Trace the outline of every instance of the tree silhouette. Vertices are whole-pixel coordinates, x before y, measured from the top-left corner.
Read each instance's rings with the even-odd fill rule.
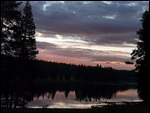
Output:
[[[36,47],[35,32],[35,28],[36,30],[35,25],[33,19],[32,9],[30,4],[29,1],[27,1],[23,10],[23,13],[21,25],[22,34],[21,47],[20,55],[18,55],[22,58],[31,59],[35,59],[36,55],[38,52]]]
[[[131,52],[132,58],[132,60],[136,59],[135,71],[137,71],[138,83],[138,94],[140,98],[144,100],[144,102],[149,102],[149,98],[148,91],[147,86],[148,88],[148,76],[150,73],[150,43],[149,26],[149,11],[145,11],[142,18],[141,23],[142,21],[142,29],[140,29],[137,33],[139,36],[139,41],[137,43],[137,49],[133,50],[132,54]]]
[[[20,28],[18,26],[18,22],[20,21],[21,13],[22,12],[18,11],[18,8],[21,3],[22,2],[10,1],[2,1],[1,4],[1,54],[15,56],[15,47],[12,46],[16,40],[16,35],[15,35],[17,31],[18,35],[19,35],[18,31]]]

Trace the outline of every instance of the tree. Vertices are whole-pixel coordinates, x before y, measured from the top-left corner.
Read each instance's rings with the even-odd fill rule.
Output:
[[[137,43],[137,49],[133,50],[133,52],[131,54],[132,57],[131,58],[132,60],[136,60],[135,69],[136,73],[137,71],[138,85],[138,94],[140,98],[144,100],[144,102],[149,102],[149,97],[148,92],[149,92],[147,88],[149,86],[148,84],[149,80],[148,76],[150,73],[150,40],[149,23],[149,11],[145,11],[143,15],[141,20],[142,24],[142,29],[140,29],[137,33],[139,36],[139,41]]]
[[[16,51],[14,47],[11,46],[14,45],[15,39],[16,41],[16,37],[15,33],[20,29],[18,23],[20,21],[21,13],[22,12],[18,11],[18,8],[21,3],[22,2],[10,1],[2,1],[1,4],[1,54],[6,55],[15,56],[15,51]],[[18,34],[20,37],[19,33]]]
[[[29,59],[35,59],[36,55],[38,52],[36,47],[35,32],[35,28],[36,30],[35,25],[33,19],[32,9],[30,4],[29,1],[27,1],[23,10],[23,14],[22,18],[21,25],[22,34],[20,44],[21,48],[20,52],[19,57]]]

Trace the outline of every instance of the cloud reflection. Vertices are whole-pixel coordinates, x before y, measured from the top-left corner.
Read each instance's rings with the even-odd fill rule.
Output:
[[[130,89],[125,91],[119,92],[117,92],[116,95],[115,95],[110,99],[103,99],[95,101],[96,100],[88,101],[77,101],[75,98],[75,92],[73,91],[69,92],[67,99],[64,94],[64,92],[61,92],[57,91],[54,99],[47,98],[48,93],[45,93],[44,97],[42,96],[41,96],[38,98],[34,98],[33,102],[29,102],[28,105],[31,108],[43,108],[45,106],[48,108],[76,108],[80,109],[80,108],[84,109],[85,108],[89,108],[94,105],[98,105],[103,106],[108,104],[104,103],[105,102],[114,102],[119,101],[117,102],[126,101],[141,101],[138,97],[137,90],[135,89]]]

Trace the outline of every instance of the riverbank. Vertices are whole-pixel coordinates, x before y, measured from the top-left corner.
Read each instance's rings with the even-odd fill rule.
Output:
[[[76,112],[149,112],[149,105],[147,104],[140,103],[136,104],[132,104],[116,105],[109,105],[102,107],[97,106],[87,109],[62,109],[62,108],[60,109],[56,108],[58,109],[52,108],[54,109],[42,108],[35,109],[31,108],[17,108],[13,109],[9,108],[1,108],[1,112],[71,112],[69,113]]]

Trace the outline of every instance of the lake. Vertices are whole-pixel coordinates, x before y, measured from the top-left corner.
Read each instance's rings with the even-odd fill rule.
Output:
[[[103,99],[105,98],[95,100],[94,98],[92,99],[90,100],[92,101],[82,100],[80,101],[76,99],[75,91],[73,91],[69,92],[68,96],[66,99],[65,94],[64,92],[57,91],[55,95],[54,99],[50,98],[48,98],[49,93],[45,93],[45,95],[43,96],[38,97],[37,99],[35,96],[33,101],[28,103],[28,107],[31,108],[44,108],[42,107],[51,108],[83,108],[81,109],[87,108],[91,108],[91,106],[98,105],[102,105],[100,106],[108,105],[104,102],[120,102],[124,101],[133,102],[141,101],[138,96],[137,91],[136,89],[130,89],[123,91],[119,91],[114,95],[113,96],[111,99]]]
[[[91,106],[98,105],[106,105],[105,101],[106,102],[121,102],[125,101],[128,102],[132,102],[141,101],[138,97],[136,85],[122,84],[102,83],[98,83],[76,82],[62,82],[58,81],[44,82],[37,82],[22,80],[24,81],[7,82],[3,82],[3,84],[1,84],[1,107],[4,108],[8,107],[15,108],[21,108],[25,107],[30,108],[83,108],[90,108]]]

